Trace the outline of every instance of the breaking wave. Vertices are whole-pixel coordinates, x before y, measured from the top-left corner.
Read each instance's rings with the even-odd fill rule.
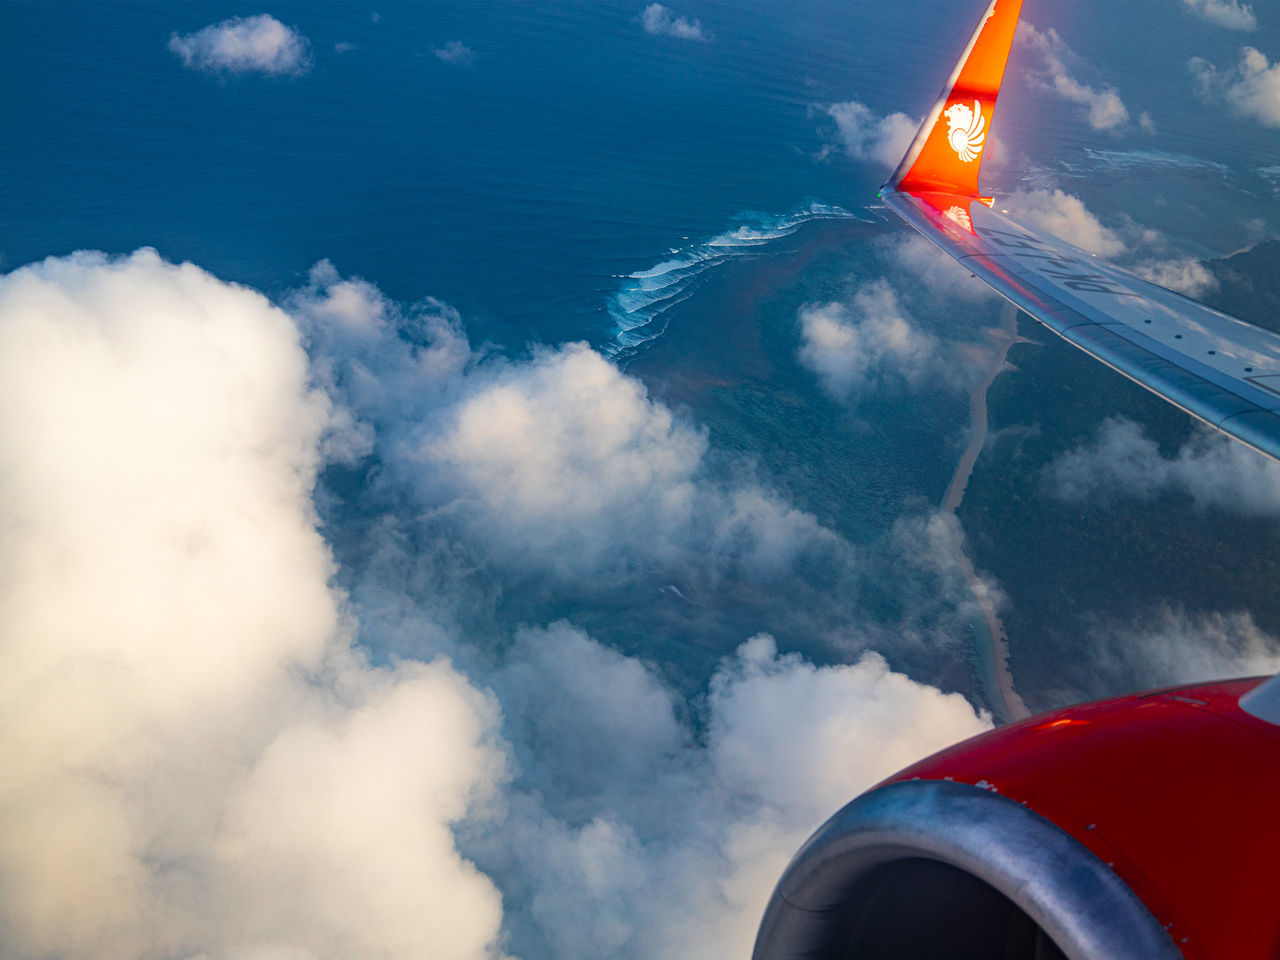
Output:
[[[602,348],[602,353],[614,361],[631,356],[644,344],[660,336],[666,329],[669,311],[692,295],[700,281],[709,270],[732,260],[750,259],[764,255],[764,248],[782,238],[792,235],[805,224],[820,220],[858,220],[875,223],[870,217],[835,206],[813,203],[797,211],[781,216],[743,213],[741,225],[703,241],[671,251],[669,258],[651,267],[620,277],[620,287],[608,300],[607,309],[613,324],[613,337]]]
[[[1065,160],[1059,163],[1069,174],[1090,175],[1101,173],[1125,173],[1143,170],[1161,172],[1181,171],[1225,175],[1229,170],[1224,164],[1187,155],[1156,150],[1113,150],[1085,148],[1083,152],[1086,158],[1085,163],[1075,163]]]

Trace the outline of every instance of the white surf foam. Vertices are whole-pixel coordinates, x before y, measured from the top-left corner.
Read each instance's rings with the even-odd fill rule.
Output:
[[[1122,173],[1143,170],[1162,172],[1179,171],[1224,174],[1230,172],[1224,164],[1187,155],[1156,150],[1117,150],[1084,148],[1086,162],[1082,164],[1073,164],[1067,161],[1061,163],[1070,173],[1090,174],[1112,172]]]
[[[673,251],[670,257],[652,266],[621,277],[619,288],[608,300],[607,309],[614,326],[613,339],[601,348],[606,357],[616,360],[631,356],[644,344],[661,335],[667,328],[670,309],[690,297],[707,272],[727,262],[761,256],[769,245],[794,233],[807,223],[819,220],[857,220],[876,222],[864,214],[857,214],[840,207],[815,203],[783,216],[747,214],[740,216],[741,224],[711,238]]]

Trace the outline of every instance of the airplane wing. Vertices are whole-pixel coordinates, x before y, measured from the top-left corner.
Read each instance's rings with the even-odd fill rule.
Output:
[[[1280,844],[1272,810],[1280,782],[1280,675],[1153,691],[1028,718],[975,737],[907,768],[850,802],[813,834],[788,865],[765,909],[752,960],[845,960],[849,958],[1026,957],[1065,960],[1275,960],[1280,954],[1274,875]],[[890,208],[1006,298],[1072,343],[1191,413],[1274,458],[1280,458],[1280,338],[1115,268],[1068,244],[1023,225],[978,195],[978,170],[1021,4],[1016,0],[996,0],[988,9],[955,72],[899,169],[881,194]]]
[[[990,5],[953,74],[897,170],[880,194],[887,206],[1006,299],[1068,341],[1201,420],[1274,459],[1280,460],[1280,337],[1106,263],[1091,254],[1016,220],[1016,210],[993,209],[993,200],[979,196],[978,175],[1022,0],[997,0]]]

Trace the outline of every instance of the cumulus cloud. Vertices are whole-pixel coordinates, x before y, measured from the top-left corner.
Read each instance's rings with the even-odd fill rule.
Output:
[[[485,539],[491,551],[571,576],[585,569],[600,571],[641,560],[684,567],[695,553],[703,564],[732,565],[762,574],[786,569],[801,551],[834,544],[834,538],[810,516],[790,508],[767,490],[752,484],[724,487],[701,475],[708,442],[704,432],[676,419],[669,408],[648,398],[642,385],[580,343],[537,353],[530,363],[479,373],[462,399],[443,413],[439,426],[419,433],[416,456],[436,467],[449,489],[454,511]]]
[[[1059,189],[1020,188],[1002,199],[1002,207],[1006,205],[1010,214],[1027,223],[1065,240],[1089,252],[1105,257],[1115,257],[1126,252],[1126,244],[1115,231],[1103,225],[1080,199]]]
[[[931,293],[947,300],[988,301],[997,297],[990,287],[975,278],[964,265],[919,234],[912,232],[882,242],[883,254],[893,266],[905,270],[912,280]]]
[[[486,560],[570,577],[619,571],[640,562],[684,569],[695,563],[705,570],[735,569],[761,575],[782,570],[805,551],[840,549],[836,538],[810,515],[793,509],[767,488],[754,482],[725,483],[707,476],[708,436],[647,395],[646,388],[582,343],[536,349],[528,361],[517,363],[474,355],[455,311],[429,300],[405,315],[365,281],[341,279],[329,264],[314,269],[311,285],[288,300],[308,334],[319,376],[354,419],[329,433],[329,447],[358,456],[372,452],[375,426],[384,465],[414,498],[482,546]]]
[[[758,464],[713,445],[707,432],[580,343],[537,348],[517,361],[470,348],[457,314],[431,301],[407,310],[387,301],[370,283],[341,277],[324,263],[287,305],[305,330],[317,375],[353,420],[327,436],[326,449],[363,458],[372,480],[360,494],[360,512],[330,519],[335,535],[358,539],[350,586],[377,650],[402,651],[427,645],[469,665],[477,660],[456,637],[439,636],[440,624],[491,618],[494,604],[518,610],[518,623],[546,622],[581,610],[603,639],[645,649],[636,636],[698,634],[703,650],[722,650],[761,629],[804,638],[808,650],[835,649],[851,657],[883,641],[885,651],[928,640],[943,647],[956,597],[912,595],[911,614],[927,626],[873,625],[853,597],[876,586],[881,562],[806,511],[795,507]],[[898,380],[914,370],[906,346],[929,341],[913,324],[905,344],[888,336],[888,355],[867,377]],[[898,594],[905,585],[897,578],[886,590]],[[705,680],[714,656],[697,673]]]
[[[443,62],[457,66],[470,67],[474,65],[476,57],[473,51],[460,41],[452,41],[439,48],[433,50],[434,55]]]
[[[1205,266],[1201,261],[1194,258],[1187,257],[1168,260],[1153,260],[1140,263],[1133,268],[1137,274],[1157,284],[1192,297],[1199,297],[1218,288],[1218,280]]]
[[[919,329],[907,315],[894,289],[887,281],[878,280],[866,284],[856,292],[849,304],[833,303],[802,307],[799,314],[802,336],[799,358],[804,365],[817,374],[827,392],[837,399],[846,399],[865,390],[872,378],[889,374],[911,381],[923,376],[935,363],[938,351],[937,340]]]
[[[451,410],[445,431],[422,442],[423,459],[456,469],[464,495],[478,499],[478,515],[507,535],[515,528],[523,532],[526,545],[535,550],[572,540],[579,549],[593,547],[583,559],[594,567],[601,552],[620,542],[621,529],[645,517],[653,529],[670,530],[693,522],[694,492],[692,478],[707,447],[704,433],[676,421],[668,408],[650,401],[638,381],[627,378],[585,345],[575,344],[560,350],[540,353],[532,363],[505,369]]]
[[[1203,97],[1212,102],[1225,102],[1240,116],[1256,120],[1267,127],[1280,127],[1280,64],[1271,64],[1263,53],[1252,47],[1243,47],[1238,65],[1222,70],[1198,56],[1189,62],[1189,68]]]
[[[1258,24],[1252,5],[1235,0],[1183,0],[1184,5],[1191,11],[1206,20],[1224,28],[1243,31],[1256,31]]]
[[[778,656],[773,638],[761,635],[746,643],[724,664],[711,682],[709,748],[715,774],[731,804],[747,811],[725,822],[720,846],[728,855],[728,870],[716,876],[723,906],[710,929],[704,927],[685,954],[691,958],[715,954],[718,943],[727,955],[747,956],[758,920],[777,877],[797,845],[834,810],[894,770],[957,739],[991,728],[990,717],[977,714],[961,696],[944,694],[890,671],[879,656],[869,655],[854,665],[818,668],[795,655]],[[697,926],[696,915],[685,917],[685,926]]]
[[[906,153],[921,123],[898,111],[882,117],[863,104],[856,101],[826,105],[823,109],[836,123],[840,143],[851,158],[871,162],[887,170],[892,170]]]
[[[663,5],[655,2],[647,6],[640,15],[640,21],[645,32],[654,35],[669,36],[679,39],[704,42],[710,38],[703,30],[700,21],[696,19],[690,20],[682,16],[677,17],[670,9]]]
[[[961,698],[915,683],[871,655],[852,665],[820,668],[795,655],[780,656],[772,637],[756,636],[723,661],[711,681],[706,704],[705,744],[696,743],[679,720],[679,701],[653,668],[623,657],[564,624],[522,635],[493,680],[506,706],[518,756],[530,758],[534,743],[545,761],[518,786],[501,844],[494,835],[486,842],[499,874],[515,874],[531,889],[526,910],[511,919],[547,941],[550,955],[565,960],[642,956],[683,960],[712,955],[747,956],[765,903],[786,861],[804,838],[838,807],[897,768],[955,739],[985,730],[991,723]]]
[[[502,907],[497,888],[456,852],[451,825],[473,813],[505,776],[494,704],[443,662],[373,670],[355,648],[310,497],[333,408],[314,387],[297,329],[288,315],[251,291],[142,251],[123,259],[83,253],[26,267],[0,279],[0,485],[4,577],[0,579],[0,728],[8,764],[0,789],[0,858],[7,881],[0,902],[7,950],[15,956],[124,957],[167,955],[319,957],[333,955],[491,957]]]
[[[963,731],[976,732],[990,725],[962,696],[944,694],[891,671],[881,657],[870,653],[856,664],[819,668],[797,655],[778,656],[773,638],[760,636],[743,645],[711,681],[711,744],[719,775],[733,794],[758,796],[766,805],[795,821],[815,823],[879,778],[911,762],[937,743]],[[833,770],[827,767],[827,757],[848,757],[848,767]],[[890,735],[866,737],[870,731],[881,731]]]
[[[1094,440],[1059,457],[1044,470],[1049,491],[1062,499],[1078,501],[1099,497],[1130,497],[1147,500],[1168,492],[1179,492],[1191,496],[1199,507],[1253,515],[1280,516],[1280,465],[1222,434],[1203,429],[1173,457],[1164,457],[1156,444],[1139,425],[1122,418],[1110,418],[1100,427]]]
[[[330,395],[339,399],[324,439],[324,450],[331,459],[352,462],[373,452],[375,424],[383,427],[382,444],[399,449],[406,441],[402,433],[408,424],[442,404],[444,394],[474,358],[458,312],[433,298],[426,299],[407,312],[387,299],[374,285],[359,279],[343,279],[331,263],[322,261],[311,268],[308,285],[290,294],[284,304],[301,328],[311,356],[313,375]]]
[[[1091,670],[1095,672],[1097,685],[1088,695],[1112,695],[1128,691],[1220,679],[1273,674],[1280,671],[1280,640],[1262,631],[1247,612],[1193,614],[1167,604],[1145,613],[1131,622],[1119,623],[1096,620],[1089,629],[1092,652],[1090,658]]]
[[[236,74],[257,72],[269,75],[299,75],[311,68],[310,42],[294,27],[287,26],[268,14],[261,14],[250,17],[234,17],[187,35],[171,34],[168,48],[190,69],[218,74]]]
[[[1094,130],[1115,130],[1128,122],[1130,113],[1114,88],[1098,89],[1082,83],[1073,76],[1067,64],[1079,59],[1052,27],[1042,32],[1025,21],[1021,21],[1017,42],[1035,53],[1040,63],[1039,79],[1061,97],[1084,108],[1084,116]]]
[[[0,787],[0,914],[7,955],[85,957],[438,957],[455,960],[693,957],[748,951],[765,899],[794,848],[833,809],[904,764],[991,725],[961,697],[911,680],[871,653],[849,665],[816,666],[759,635],[722,660],[699,699],[678,692],[656,667],[621,653],[567,622],[511,631],[434,614],[488,588],[477,584],[478,557],[520,554],[530,571],[562,563],[582,580],[616,562],[608,551],[759,574],[794,568],[796,553],[838,539],[758,482],[709,477],[707,437],[580,344],[506,361],[471,348],[457,312],[433,299],[405,308],[323,261],[283,304],[143,250],[127,258],[84,253],[23,268],[0,279],[0,673],[0,743],[8,762]],[[312,499],[319,470],[337,461],[369,469],[368,496],[407,497],[391,534],[372,516],[371,550],[386,550],[399,532],[423,523],[425,546],[451,573],[419,590],[388,577],[354,603],[335,585],[340,576]],[[368,633],[391,623],[423,648],[458,650],[458,663],[394,650],[376,667],[365,653]]]

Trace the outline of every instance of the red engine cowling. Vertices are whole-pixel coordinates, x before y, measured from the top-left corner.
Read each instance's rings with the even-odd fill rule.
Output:
[[[1098,960],[1162,960],[1277,960],[1280,956],[1280,680],[1265,684],[1258,678],[1162,690],[1072,707],[1005,726],[947,749],[906,769],[850,803],[822,826],[793,859],[774,892],[757,939],[753,960],[942,960]]]

